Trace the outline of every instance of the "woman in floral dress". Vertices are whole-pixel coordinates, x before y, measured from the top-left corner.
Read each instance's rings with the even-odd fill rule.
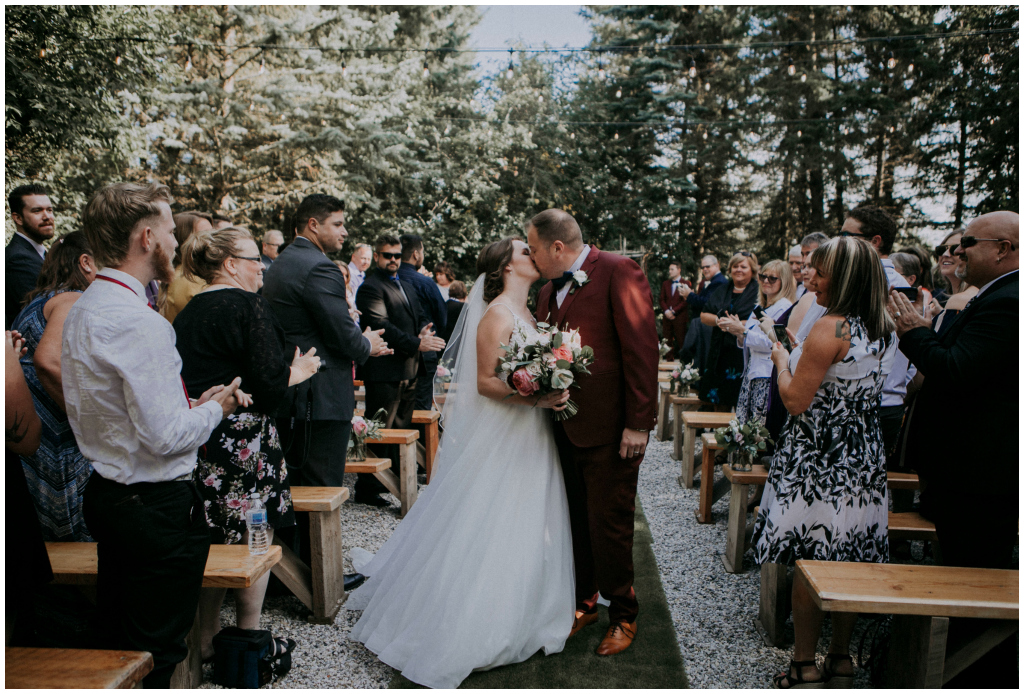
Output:
[[[256,243],[247,230],[232,227],[195,233],[181,249],[183,274],[188,279],[200,278],[209,284],[184,307],[173,323],[183,364],[182,377],[190,397],[196,397],[224,378],[242,377],[242,389],[252,396],[252,406],[239,409],[220,423],[200,451],[195,476],[198,489],[204,500],[213,543],[240,544],[248,542],[245,517],[251,493],[258,493],[267,511],[271,537],[274,529],[295,525],[287,470],[273,416],[290,386],[312,377],[320,365],[313,349],[305,356],[296,355],[289,365],[284,350],[284,334],[270,306],[256,291],[262,286],[263,266]],[[220,629],[220,609],[226,589],[204,589],[200,604],[201,646],[204,659],[213,655],[212,638]],[[269,575],[269,571],[249,588],[235,590],[239,628],[257,629]],[[274,642],[276,650],[286,650],[291,646],[283,639]]]
[[[777,342],[771,356],[779,371],[779,393],[790,414],[773,457],[755,530],[755,562],[793,565],[799,559],[870,562],[888,562],[886,469],[879,414],[882,385],[896,352],[894,326],[885,309],[887,279],[879,258],[869,245],[855,239],[839,237],[818,248],[810,260],[819,280],[816,301],[829,311],[817,321],[804,344],[798,346],[791,332],[794,349],[792,356]],[[822,672],[818,670],[814,656],[823,618],[802,581],[796,580],[793,587],[795,649],[789,671],[774,678],[780,689],[832,680],[840,686],[852,683],[849,643],[857,615],[833,615],[833,638]]]

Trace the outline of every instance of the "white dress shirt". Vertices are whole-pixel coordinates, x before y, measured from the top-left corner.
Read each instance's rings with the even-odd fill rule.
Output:
[[[365,279],[365,271],[359,270],[355,263],[350,262],[348,265],[349,271],[349,295],[354,299],[359,288]]]
[[[19,236],[27,241],[37,252],[41,258],[45,259],[46,251],[45,247],[41,244],[38,243],[24,234],[20,232],[14,232]]]
[[[196,464],[198,448],[206,442],[222,418],[222,407],[213,400],[191,410],[180,374],[182,362],[175,348],[175,333],[170,323],[147,305],[143,284],[130,275],[107,267],[99,272],[97,278],[70,309],[63,330],[61,369],[68,418],[80,450],[103,478],[123,484],[172,481],[191,474]],[[100,279],[107,277],[127,286]]]
[[[576,286],[575,280],[570,280],[556,293],[556,304],[560,308],[565,298],[569,293],[572,287]],[[569,270],[569,272],[575,272],[580,270],[590,251],[590,246],[585,244],[580,254]]]
[[[440,291],[441,295],[445,302],[449,301],[450,296],[449,295],[449,291],[450,285],[446,286],[437,285],[439,291]]]
[[[770,378],[773,370],[771,355],[775,340],[767,337],[761,328],[759,322],[752,312],[745,325],[746,332],[742,346],[744,353],[745,368],[748,379],[763,378]],[[776,322],[793,304],[789,299],[781,298],[765,310],[766,315]],[[739,347],[739,338],[737,342]]]

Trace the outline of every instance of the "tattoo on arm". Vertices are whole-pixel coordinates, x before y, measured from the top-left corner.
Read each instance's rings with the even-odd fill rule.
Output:
[[[845,319],[837,321],[836,326],[836,337],[845,341],[850,342],[852,341],[852,336],[849,324]]]
[[[27,436],[28,430],[27,424],[22,428],[24,417],[19,413],[15,411],[13,425],[9,428],[5,428],[5,442],[17,444],[21,442]]]

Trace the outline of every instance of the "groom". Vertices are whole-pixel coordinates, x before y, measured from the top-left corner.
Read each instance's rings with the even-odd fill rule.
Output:
[[[586,245],[575,219],[563,210],[549,209],[533,217],[527,225],[528,244],[534,263],[543,277],[551,280],[540,290],[537,320],[579,330],[583,344],[592,347],[596,356],[590,374],[579,378],[580,389],[572,395],[580,410],[575,416],[554,426],[567,492],[573,542],[576,583],[576,611],[571,635],[597,620],[598,592],[610,601],[609,614],[611,625],[596,653],[609,656],[625,650],[636,636],[638,605],[633,588],[633,546],[635,499],[639,467],[656,419],[658,347],[651,290],[645,275],[633,260]]]

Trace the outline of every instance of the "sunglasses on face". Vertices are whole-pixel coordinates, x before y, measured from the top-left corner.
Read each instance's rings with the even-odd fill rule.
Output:
[[[1005,239],[978,238],[971,236],[962,236],[959,245],[963,249],[965,250],[975,245],[980,242],[986,241],[991,242],[1005,242],[1010,243],[1010,249],[1015,250],[1014,245]]]
[[[953,251],[959,244],[943,244],[937,245],[934,249],[934,254],[936,258],[940,258],[948,252],[951,256]]]
[[[752,253],[748,251],[738,251],[737,253],[740,255],[747,257],[752,257]]]
[[[758,275],[759,280],[763,283],[773,283],[779,281],[779,277],[775,276],[771,276],[763,274]]]
[[[401,258],[401,253],[380,252],[379,255],[383,258],[387,260],[396,260]]]
[[[866,238],[865,234],[851,232],[849,231],[840,231],[838,235],[841,237],[851,237]]]

